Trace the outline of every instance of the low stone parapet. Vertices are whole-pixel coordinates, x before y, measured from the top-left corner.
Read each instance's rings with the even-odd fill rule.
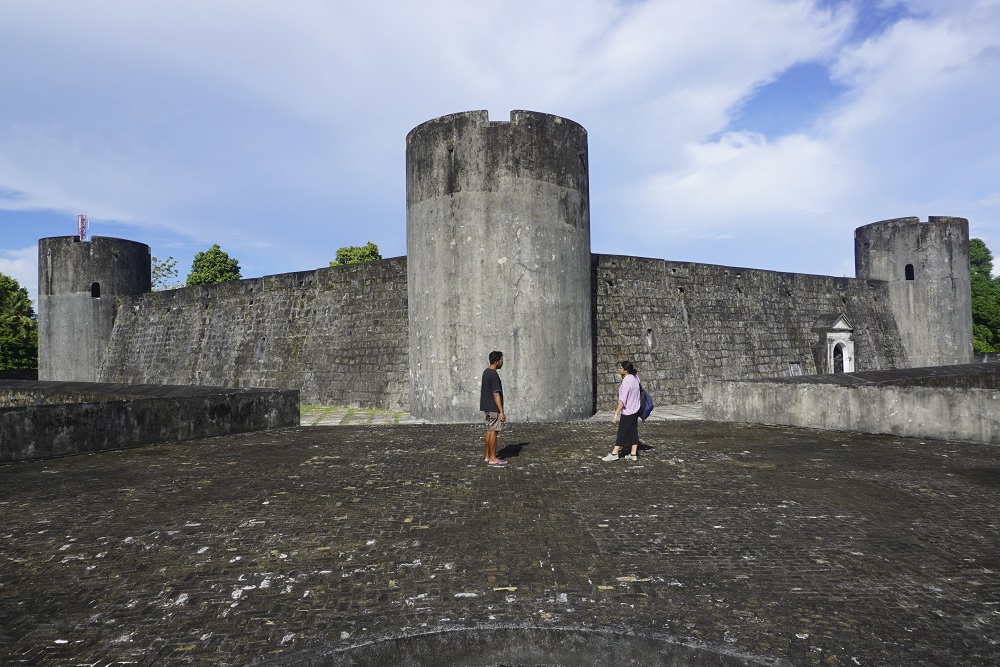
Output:
[[[755,423],[919,437],[993,444],[1000,444],[1000,364],[988,363],[841,374],[739,381],[709,381],[702,386],[704,418],[713,421]]]
[[[299,425],[299,390],[256,388],[252,389],[159,385],[134,385],[70,382],[41,382],[0,380],[0,463],[116,449]]]

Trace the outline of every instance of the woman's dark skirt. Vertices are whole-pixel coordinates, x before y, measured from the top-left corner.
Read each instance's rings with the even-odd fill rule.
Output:
[[[619,419],[616,446],[623,447],[630,447],[639,444],[638,427],[639,413],[629,415],[621,414]]]

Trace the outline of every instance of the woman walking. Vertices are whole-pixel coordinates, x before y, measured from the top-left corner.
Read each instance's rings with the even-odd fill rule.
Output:
[[[635,368],[630,361],[626,360],[618,363],[618,372],[622,379],[618,394],[618,401],[615,412],[612,418],[612,423],[618,423],[616,443],[611,452],[603,457],[603,461],[613,461],[618,460],[623,447],[630,446],[630,452],[625,458],[632,461],[636,461],[639,442],[638,431],[638,422],[640,410],[640,387]]]

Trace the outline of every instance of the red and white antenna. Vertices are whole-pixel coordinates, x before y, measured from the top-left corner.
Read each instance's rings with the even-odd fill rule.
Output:
[[[80,241],[85,241],[90,225],[89,221],[86,215],[82,214],[77,215],[78,230],[78,234]]]

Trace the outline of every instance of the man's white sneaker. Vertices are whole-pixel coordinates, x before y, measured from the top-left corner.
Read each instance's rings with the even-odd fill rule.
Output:
[[[630,455],[625,456],[626,459],[632,461],[637,461],[638,457],[637,456],[633,454],[628,454]]]
[[[620,458],[619,457],[618,455],[612,454],[609,453],[601,458],[602,461],[616,461]]]

